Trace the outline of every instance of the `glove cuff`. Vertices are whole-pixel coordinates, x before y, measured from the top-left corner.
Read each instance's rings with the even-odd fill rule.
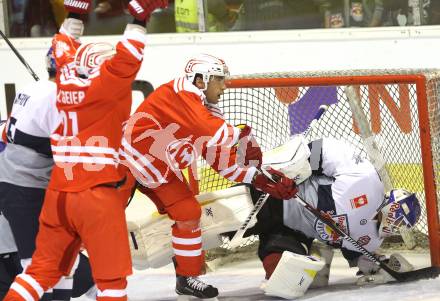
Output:
[[[83,35],[84,27],[83,21],[75,18],[66,18],[63,22],[60,31],[61,32],[70,36],[74,38],[75,39],[77,39]]]
[[[126,27],[125,31],[127,32],[131,32],[132,33],[145,35],[146,33],[146,28],[144,26],[137,24],[127,24]]]

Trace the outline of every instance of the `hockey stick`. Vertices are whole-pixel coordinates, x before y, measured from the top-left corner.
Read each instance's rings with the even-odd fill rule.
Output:
[[[235,248],[239,246],[240,242],[249,226],[251,222],[256,216],[266,202],[270,195],[267,193],[261,195],[255,204],[254,207],[243,223],[234,235],[230,240],[229,245],[231,248]],[[315,125],[321,117],[328,107],[327,105],[321,105],[318,110],[314,118],[310,123],[308,127],[303,134],[305,137]],[[270,174],[269,174],[263,169],[260,171],[265,174],[268,178],[272,178]],[[292,156],[294,157],[296,153]]]
[[[352,86],[347,86],[345,89],[345,93],[347,97],[353,116],[357,123],[362,141],[370,160],[380,177],[384,185],[385,191],[388,192],[393,188],[385,163],[386,163],[375,140],[375,136],[371,129],[366,116],[361,106],[361,100]],[[402,238],[408,249],[413,249],[416,245],[414,235],[412,235],[412,231],[402,228],[400,232]]]
[[[33,70],[22,56],[15,47],[1,30],[0,29],[0,34],[5,41],[18,58],[27,69],[36,81],[39,81],[39,77],[37,75]]]
[[[388,273],[395,279],[399,282],[415,281],[416,280],[434,278],[438,277],[440,274],[440,267],[428,267],[416,270],[405,272],[398,272],[389,267],[385,262],[381,261],[373,254],[367,250],[345,232],[339,228],[335,221],[331,218],[325,215],[320,211],[313,207],[297,195],[294,199],[300,203],[318,219],[324,223],[328,226],[337,234],[341,237],[346,240],[354,246],[358,251],[364,255],[369,259],[378,265]]]

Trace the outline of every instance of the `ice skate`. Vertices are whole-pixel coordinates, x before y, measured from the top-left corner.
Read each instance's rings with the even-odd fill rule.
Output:
[[[217,301],[218,289],[201,281],[198,277],[182,276],[176,275],[176,287],[175,292],[179,295],[177,299],[179,301],[185,301],[201,299],[209,301]]]

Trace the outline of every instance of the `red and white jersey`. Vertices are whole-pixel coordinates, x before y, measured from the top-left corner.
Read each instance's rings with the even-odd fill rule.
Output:
[[[73,77],[76,73],[74,63],[74,59],[76,52],[76,50],[80,47],[81,43],[79,39],[76,39],[65,30],[63,26],[61,26],[59,34],[55,34],[52,40],[52,44],[53,52],[57,69],[57,76],[56,81],[59,85],[61,76],[66,77]]]
[[[74,72],[60,74],[57,92],[57,107],[62,118],[62,123],[51,137],[53,157],[55,164],[49,185],[50,189],[70,192],[81,191],[100,184],[120,181],[123,176],[118,171],[118,151],[121,141],[123,124],[129,117],[132,100],[132,92],[131,85],[142,63],[145,40],[145,34],[134,30],[126,30],[121,40],[116,46],[116,53],[114,57],[104,62],[99,71],[85,80],[76,76]],[[67,58],[65,63],[70,64]]]
[[[178,176],[182,180],[181,170],[191,165],[196,160],[198,156],[202,155],[210,165],[224,177],[232,181],[250,183],[256,171],[255,167],[242,166],[237,163],[236,150],[235,146],[239,139],[240,130],[226,123],[222,117],[221,111],[212,106],[204,106],[205,95],[189,81],[182,77],[161,86],[148,96],[131,117],[125,128],[120,152],[122,163],[128,167],[140,183],[149,188],[154,188],[168,181],[173,174]]]

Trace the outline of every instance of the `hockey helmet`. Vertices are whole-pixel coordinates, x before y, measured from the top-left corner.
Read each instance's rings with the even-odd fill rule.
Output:
[[[225,62],[221,59],[211,55],[205,54],[200,54],[190,59],[187,63],[185,67],[185,73],[186,77],[189,81],[193,82],[197,74],[200,74],[205,85],[203,91],[207,89],[208,83],[212,76],[216,76],[229,77],[229,71],[227,66]]]
[[[48,51],[46,54],[46,68],[49,75],[49,77],[55,77],[56,73],[56,64],[54,55],[52,46],[48,50]]]
[[[387,237],[399,233],[399,228],[404,227],[409,229],[415,226],[419,219],[421,214],[421,208],[420,203],[415,194],[403,189],[394,189],[385,195],[384,201],[377,211],[382,215],[379,228],[379,237]]]
[[[97,72],[102,63],[107,60],[113,57],[116,52],[114,48],[111,44],[103,42],[98,42],[96,43],[91,43],[83,44],[77,49],[74,60],[78,74],[88,77]]]

